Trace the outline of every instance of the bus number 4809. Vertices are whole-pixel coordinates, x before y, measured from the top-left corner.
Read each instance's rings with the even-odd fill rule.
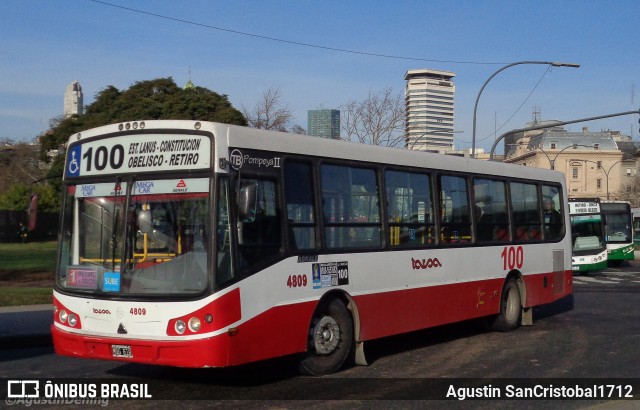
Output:
[[[294,287],[306,287],[307,285],[307,276],[305,275],[289,275],[287,282],[287,285],[289,288]]]
[[[513,247],[515,246],[511,246],[509,247],[505,247],[501,253],[501,257],[503,262],[503,269],[506,270],[508,269],[511,270],[515,268],[521,269],[523,265],[524,259],[524,252],[522,246]]]

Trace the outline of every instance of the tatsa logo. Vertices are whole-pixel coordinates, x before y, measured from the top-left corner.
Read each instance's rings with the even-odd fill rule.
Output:
[[[412,267],[414,270],[434,268],[442,267],[442,265],[438,259],[436,258],[423,259],[421,260],[412,258]]]

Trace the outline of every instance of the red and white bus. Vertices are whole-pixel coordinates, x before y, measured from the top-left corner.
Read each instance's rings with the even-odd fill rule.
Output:
[[[532,308],[572,294],[571,243],[564,176],[554,171],[399,149],[393,149],[207,122],[158,120],[122,123],[92,129],[70,136],[67,149],[59,256],[54,293],[55,317],[52,332],[56,352],[62,355],[188,367],[223,367],[299,353],[301,371],[316,375],[337,371],[350,356],[359,364],[365,364],[364,341],[483,316],[501,332],[533,323]],[[562,218],[544,218],[543,201],[551,199]]]

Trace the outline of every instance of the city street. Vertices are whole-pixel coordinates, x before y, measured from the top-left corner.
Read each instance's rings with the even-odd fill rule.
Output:
[[[231,404],[226,400],[271,400],[270,405],[278,406],[290,399],[339,400],[349,399],[351,404],[376,399],[433,399],[442,389],[443,382],[463,385],[483,383],[498,386],[508,380],[523,378],[545,385],[583,378],[618,384],[634,384],[634,398],[640,397],[638,389],[640,354],[640,310],[635,308],[640,304],[640,263],[635,261],[599,273],[574,277],[574,300],[567,299],[537,309],[534,313],[534,325],[507,333],[485,332],[477,322],[467,322],[383,339],[368,343],[365,348],[370,365],[365,367],[350,367],[332,376],[320,378],[308,378],[298,376],[294,358],[285,358],[228,369],[178,369],[104,361],[84,360],[55,356],[51,347],[38,347],[0,350],[0,377],[12,379],[47,378],[89,378],[152,382],[152,388],[165,394],[218,400],[220,405]],[[594,405],[597,401],[562,402],[566,408],[582,408]],[[310,407],[323,408],[325,402],[309,402]],[[507,408],[505,400],[490,406]],[[447,406],[456,406],[457,401],[449,401]],[[251,402],[250,407],[257,406],[259,402]]]

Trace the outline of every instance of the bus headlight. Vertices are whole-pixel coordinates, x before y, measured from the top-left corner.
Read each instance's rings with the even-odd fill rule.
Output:
[[[186,329],[186,325],[184,321],[182,320],[177,320],[175,326],[175,330],[178,334],[182,334],[184,333]]]
[[[191,317],[188,323],[189,327],[189,329],[193,332],[197,332],[200,330],[201,326],[201,321],[196,317]]]
[[[80,329],[82,328],[82,323],[79,315],[76,313],[70,310],[60,303],[54,296],[53,300],[54,320],[57,323],[63,324],[63,325]]]

